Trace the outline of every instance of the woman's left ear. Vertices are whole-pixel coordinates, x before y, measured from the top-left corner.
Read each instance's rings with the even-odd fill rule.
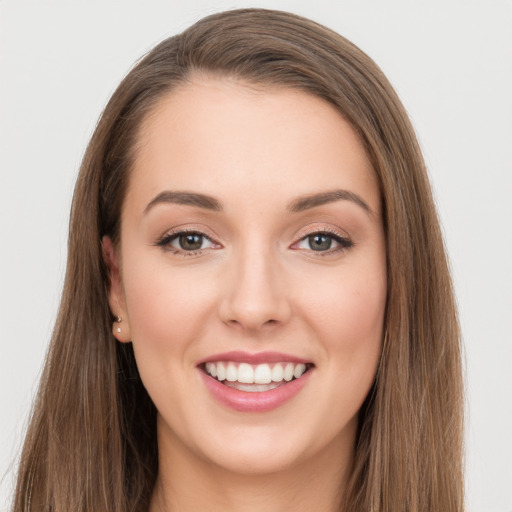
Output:
[[[119,260],[116,250],[112,241],[107,235],[102,238],[102,247],[103,257],[108,269],[109,279],[109,284],[108,299],[111,311],[115,319],[112,326],[112,332],[115,338],[121,342],[126,343],[131,341],[130,330],[122,284]]]

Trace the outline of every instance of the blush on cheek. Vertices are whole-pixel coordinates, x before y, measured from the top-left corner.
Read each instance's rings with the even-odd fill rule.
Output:
[[[340,283],[335,290],[331,289],[324,294],[324,299],[313,302],[317,320],[322,322],[318,325],[333,326],[337,325],[337,330],[346,334],[355,339],[363,339],[372,333],[382,330],[385,309],[386,291],[385,280],[380,279],[373,282],[368,286],[350,286],[350,282]]]
[[[343,367],[342,371],[347,377],[351,375],[354,380],[359,382],[366,389],[374,378],[382,346],[385,296],[385,287],[381,285],[370,289],[366,288],[364,292],[356,291],[339,297],[335,307],[324,317],[324,321],[316,325],[329,325],[331,329],[322,337],[330,343],[326,348],[330,356],[337,359]]]
[[[350,333],[350,337],[362,343],[366,340],[371,341],[376,338],[380,340],[382,336],[383,322],[383,312],[381,307],[374,307],[379,303],[371,297],[364,296],[360,298],[355,305],[353,301],[350,309],[350,313],[346,318],[346,324],[343,330],[348,333]]]
[[[188,344],[199,337],[208,317],[215,311],[216,283],[202,276],[195,276],[180,269],[176,270],[169,269],[169,265],[142,265],[139,259],[137,262],[132,261],[132,269],[142,269],[126,276],[125,289],[129,314],[130,328],[134,344],[143,344],[149,349],[161,354],[177,352],[186,348]]]

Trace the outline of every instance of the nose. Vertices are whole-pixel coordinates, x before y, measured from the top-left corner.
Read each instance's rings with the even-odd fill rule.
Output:
[[[236,258],[230,264],[229,276],[223,284],[223,297],[220,307],[220,315],[223,322],[228,325],[236,326],[245,330],[254,332],[287,323],[291,315],[291,307],[289,293],[283,274],[276,257],[272,255],[270,250],[253,250],[245,251]]]

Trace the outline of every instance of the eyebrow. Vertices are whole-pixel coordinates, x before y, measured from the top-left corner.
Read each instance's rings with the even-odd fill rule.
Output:
[[[336,190],[326,191],[297,198],[290,203],[288,207],[290,211],[295,213],[300,212],[330,203],[342,200],[350,201],[361,207],[363,209],[370,215],[374,215],[374,213],[367,203],[358,195],[350,191],[339,189]]]
[[[182,191],[164,191],[156,196],[146,207],[144,211],[145,215],[147,213],[158,204],[164,204],[169,203],[183,205],[194,206],[214,211],[219,211],[223,210],[221,202],[213,197],[204,194]]]
[[[342,200],[350,201],[359,206],[369,214],[373,215],[374,213],[369,206],[359,195],[347,190],[338,189],[304,196],[294,199],[288,206],[288,210],[293,213],[297,213],[330,203]],[[223,211],[223,204],[217,199],[211,196],[199,193],[184,191],[163,191],[150,201],[143,212],[147,213],[158,204],[174,204],[192,206],[198,207],[213,211]]]

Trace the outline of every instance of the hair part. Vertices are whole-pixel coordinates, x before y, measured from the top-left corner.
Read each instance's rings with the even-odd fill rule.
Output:
[[[201,75],[239,80],[257,87],[286,87],[303,90],[333,104],[359,135],[380,183],[387,246],[388,293],[382,356],[374,385],[362,407],[352,475],[344,496],[343,512],[422,512],[426,510],[463,511],[462,430],[462,386],[460,338],[453,292],[442,237],[422,156],[407,114],[387,79],[371,59],[345,38],[314,22],[289,13],[259,9],[244,9],[220,13],[204,18],[185,31],[158,44],[127,74],[104,110],[82,161],[71,210],[67,271],[60,308],[20,464],[14,511],[147,511],[158,471],[156,436],[156,410],[139,377],[131,345],[117,343],[111,332],[112,317],[107,300],[109,277],[102,255],[101,238],[106,235],[119,242],[122,209],[133,161],[137,153],[139,128],[163,96]]]

